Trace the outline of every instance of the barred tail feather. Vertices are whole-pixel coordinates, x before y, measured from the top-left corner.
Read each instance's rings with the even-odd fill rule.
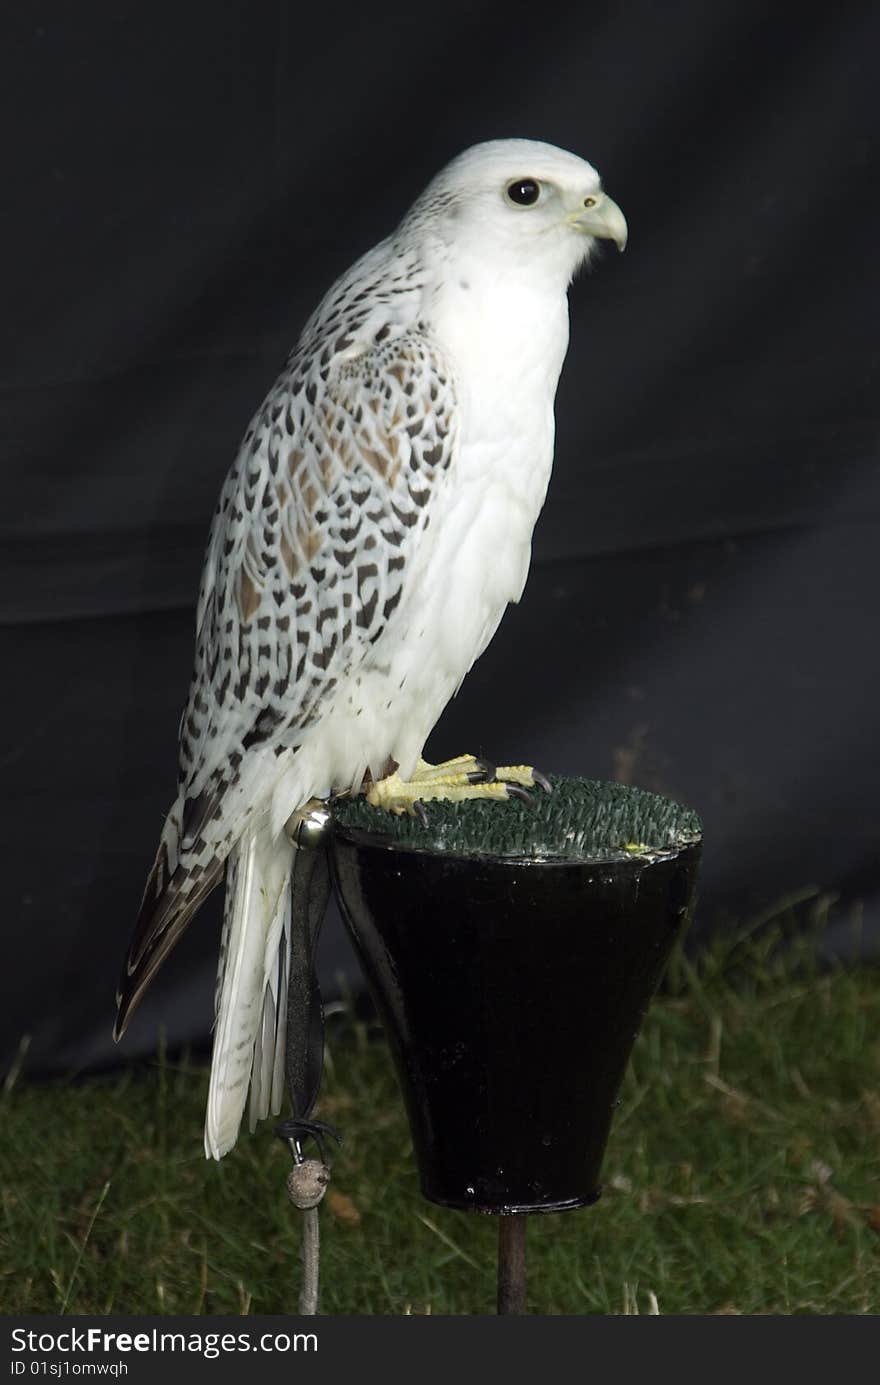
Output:
[[[251,1122],[280,1107],[283,1084],[283,1053],[286,1018],[286,983],[282,991],[283,962],[279,967],[279,953],[285,953],[290,931],[290,879],[294,849],[284,835],[273,837],[264,819],[247,828],[229,856],[224,924],[218,978],[216,1025],[205,1129],[205,1156],[219,1159],[235,1145],[252,1076],[255,1090],[251,1105]]]
[[[181,861],[179,856],[181,799],[177,801],[166,821],[155,861],[147,881],[117,992],[117,1017],[114,1029],[114,1040],[119,1041],[143,995],[166,958],[173,949],[195,913],[223,877],[224,857],[206,846],[201,856]]]

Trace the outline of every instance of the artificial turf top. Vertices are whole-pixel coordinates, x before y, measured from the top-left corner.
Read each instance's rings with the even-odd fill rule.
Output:
[[[620,784],[572,777],[551,776],[552,794],[538,788],[531,790],[529,804],[514,798],[507,801],[467,800],[457,803],[433,800],[424,803],[425,824],[418,817],[398,816],[369,805],[364,797],[338,799],[333,808],[334,824],[343,829],[369,833],[393,846],[458,855],[492,856],[518,859],[604,861],[657,857],[700,841],[702,828],[696,812],[656,793]]]

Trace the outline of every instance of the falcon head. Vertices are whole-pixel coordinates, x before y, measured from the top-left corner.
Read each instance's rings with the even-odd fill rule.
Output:
[[[571,278],[578,266],[588,259],[598,240],[612,240],[621,252],[627,242],[627,224],[621,209],[603,190],[598,172],[580,157],[546,143],[518,139],[491,141],[470,148],[445,167],[418,200],[404,224],[429,222],[441,237],[490,258],[499,268],[504,260],[544,264],[549,272]]]

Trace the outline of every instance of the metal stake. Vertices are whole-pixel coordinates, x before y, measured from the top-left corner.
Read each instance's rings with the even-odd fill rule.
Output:
[[[499,1216],[497,1284],[497,1314],[524,1314],[526,1310],[526,1244],[527,1214],[520,1213]]]

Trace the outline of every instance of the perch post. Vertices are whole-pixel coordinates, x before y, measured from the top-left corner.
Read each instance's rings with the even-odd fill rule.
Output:
[[[526,1310],[526,1252],[527,1218],[525,1212],[499,1216],[497,1275],[497,1311],[499,1315],[524,1314]]]
[[[332,868],[344,915],[390,1040],[408,1112],[423,1194],[433,1202],[500,1216],[498,1307],[504,1313],[524,1309],[525,1214],[586,1206],[599,1198],[601,1166],[618,1092],[635,1038],[673,944],[685,925],[692,905],[700,850],[700,823],[693,812],[657,795],[625,786],[556,778],[552,795],[534,795],[533,803],[429,802],[426,821],[392,817],[356,799],[336,806],[331,845]]]

